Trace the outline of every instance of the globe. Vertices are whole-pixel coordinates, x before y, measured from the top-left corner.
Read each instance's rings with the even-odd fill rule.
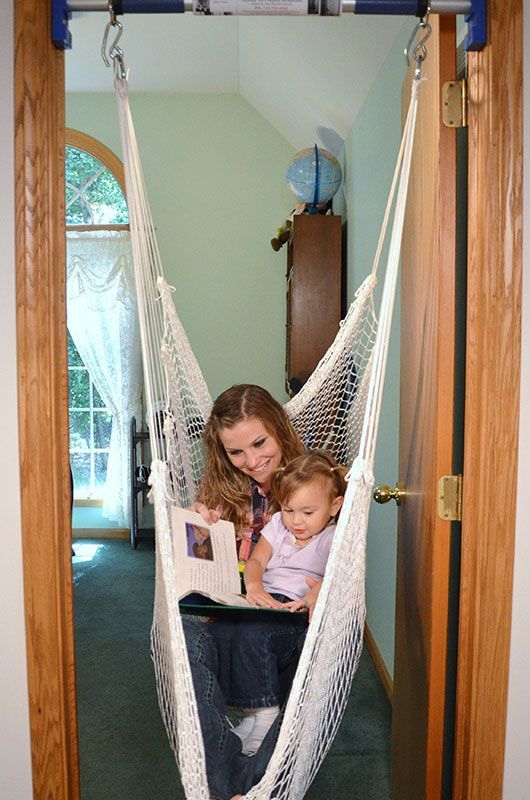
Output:
[[[339,189],[342,179],[342,172],[339,162],[331,152],[316,146],[299,151],[292,159],[287,166],[286,180],[290,188],[301,203],[317,204],[329,201]],[[318,185],[316,188],[317,176],[317,158],[318,160]]]

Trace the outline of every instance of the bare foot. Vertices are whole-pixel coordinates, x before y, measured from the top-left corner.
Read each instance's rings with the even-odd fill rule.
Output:
[[[243,797],[239,794],[234,796],[230,799],[233,800],[241,800],[241,797]]]

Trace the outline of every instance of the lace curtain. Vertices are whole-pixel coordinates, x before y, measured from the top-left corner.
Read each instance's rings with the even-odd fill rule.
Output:
[[[131,416],[141,419],[142,374],[138,314],[135,294],[129,231],[67,231],[67,299],[68,329],[83,361],[104,403],[112,415],[112,429],[102,512],[104,518],[114,520],[121,526],[130,526],[130,462],[129,429]]]

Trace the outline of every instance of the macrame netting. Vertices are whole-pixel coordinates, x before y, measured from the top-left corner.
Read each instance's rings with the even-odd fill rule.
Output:
[[[325,447],[350,468],[348,487],[315,612],[308,630],[275,750],[262,780],[245,795],[251,799],[302,800],[330,746],[344,712],[362,647],[365,614],[364,583],[366,533],[372,488],[375,445],[396,282],[416,115],[419,80],[415,80],[399,156],[372,271],[361,285],[336,338],[305,386],[285,407],[308,448]],[[140,319],[146,397],[153,458],[151,478],[155,509],[156,543],[156,582],[152,648],[161,710],[188,800],[207,800],[209,796],[201,731],[177,598],[170,518],[171,506],[188,506],[193,500],[202,470],[201,435],[212,401],[173,304],[172,289],[164,279],[129,107],[127,82],[118,78],[116,82]],[[396,188],[397,192],[379,319],[374,312],[373,291]]]

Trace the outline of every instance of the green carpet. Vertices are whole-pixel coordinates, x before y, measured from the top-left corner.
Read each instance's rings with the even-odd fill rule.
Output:
[[[134,552],[127,541],[105,541],[75,542],[74,575],[75,624],[81,787],[81,800],[184,800],[175,763],[159,713],[153,668],[149,652],[149,640],[154,588],[154,554],[152,545],[142,542]],[[332,747],[306,798],[312,800],[331,796],[336,800],[389,800],[389,751],[391,710],[368,653],[363,653],[346,714]]]

